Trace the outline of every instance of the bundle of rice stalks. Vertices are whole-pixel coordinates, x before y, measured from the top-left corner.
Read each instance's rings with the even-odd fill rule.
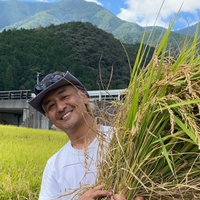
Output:
[[[197,53],[197,32],[191,45],[186,45],[175,58],[166,55],[167,43],[168,36],[174,23],[172,23],[162,40],[160,44],[156,49],[151,61],[147,67],[139,70],[141,61],[143,55],[140,49],[136,62],[134,66],[130,83],[125,101],[121,106],[117,117],[114,131],[111,142],[106,150],[104,149],[106,153],[103,157],[98,172],[97,184],[106,183],[105,188],[123,196],[128,200],[134,199],[137,195],[141,195],[148,199],[200,199],[200,94],[200,57]]]

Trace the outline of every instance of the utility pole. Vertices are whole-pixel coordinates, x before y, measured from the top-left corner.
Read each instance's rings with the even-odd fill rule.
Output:
[[[37,72],[37,85],[39,82],[39,75],[42,73]]]

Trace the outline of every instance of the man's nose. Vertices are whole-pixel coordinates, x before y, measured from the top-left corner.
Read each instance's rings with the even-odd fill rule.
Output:
[[[57,105],[58,111],[63,111],[65,109],[66,105],[64,102],[58,101],[57,100]]]

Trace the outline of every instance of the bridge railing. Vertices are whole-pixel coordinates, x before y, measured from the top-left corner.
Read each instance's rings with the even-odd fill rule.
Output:
[[[106,91],[102,90],[88,91],[90,97],[100,101],[103,100],[120,100],[120,96],[124,94],[124,91],[126,91],[126,89],[116,89],[112,90],[108,90]],[[35,94],[31,93],[31,90],[14,90],[10,91],[0,91],[0,100],[13,100],[28,99],[32,97],[35,97]]]
[[[112,90],[104,90],[88,91],[88,92],[91,98],[94,98],[100,101],[103,100],[119,100],[119,97],[121,93],[124,90],[122,89],[114,89]]]
[[[120,100],[121,95],[125,94],[124,93],[125,90],[126,92],[126,89],[114,89],[112,90],[98,90],[88,91],[89,94],[91,98],[92,98],[99,101],[106,100]],[[31,94],[33,98],[34,96],[35,98],[35,94],[34,93]]]
[[[31,90],[12,90],[10,91],[0,91],[0,100],[14,100],[27,99],[31,98]]]

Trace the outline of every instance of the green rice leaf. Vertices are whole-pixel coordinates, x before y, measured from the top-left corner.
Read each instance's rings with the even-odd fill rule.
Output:
[[[156,110],[154,112],[162,111],[168,109],[168,108],[172,108],[181,106],[193,104],[200,103],[200,98],[197,99],[185,101],[175,104],[170,105],[167,107],[163,107]]]
[[[197,140],[195,134],[196,133],[194,133],[185,126],[178,117],[174,116],[175,121],[182,129],[193,141],[193,143],[194,141],[196,145],[197,144],[198,146]]]
[[[126,129],[128,128],[132,129],[132,128],[134,125],[136,112],[137,112],[138,105],[139,95],[137,87],[137,82],[135,79],[135,82],[133,90],[134,92],[133,91],[132,103],[131,108],[129,112],[126,124]]]
[[[149,92],[149,89],[151,85],[154,73],[154,67],[153,65],[150,73],[150,75],[146,84],[146,86],[143,96],[141,108],[142,110],[144,106],[147,101],[148,96]]]
[[[172,171],[173,175],[174,173],[174,171],[170,161],[169,156],[166,149],[164,144],[160,135],[159,134],[160,144],[161,142],[163,152],[169,166],[171,171]]]
[[[197,23],[197,27],[195,33],[195,35],[193,43],[195,46],[197,45],[198,37],[199,23]],[[194,61],[196,54],[195,50],[194,52],[193,50],[191,54],[193,55],[191,55],[190,64]]]
[[[161,51],[163,48],[164,47],[165,47],[168,40],[169,35],[173,26],[180,11],[182,6],[181,6],[173,21],[170,25],[165,34],[160,44],[156,53],[157,56],[159,56],[161,52]]]
[[[141,41],[139,49],[137,55],[134,65],[133,70],[131,75],[130,84],[132,83],[133,78],[136,73],[137,75],[137,72],[140,66],[139,63],[141,53],[142,49],[145,36],[146,30],[147,29],[145,29],[142,39],[142,41]]]
[[[165,56],[166,48],[167,50],[168,37],[167,37],[165,42],[164,45],[163,50],[163,54],[162,54],[159,66],[159,70],[157,74],[157,78],[155,79],[160,80],[161,77],[160,76],[162,69],[163,64]]]

